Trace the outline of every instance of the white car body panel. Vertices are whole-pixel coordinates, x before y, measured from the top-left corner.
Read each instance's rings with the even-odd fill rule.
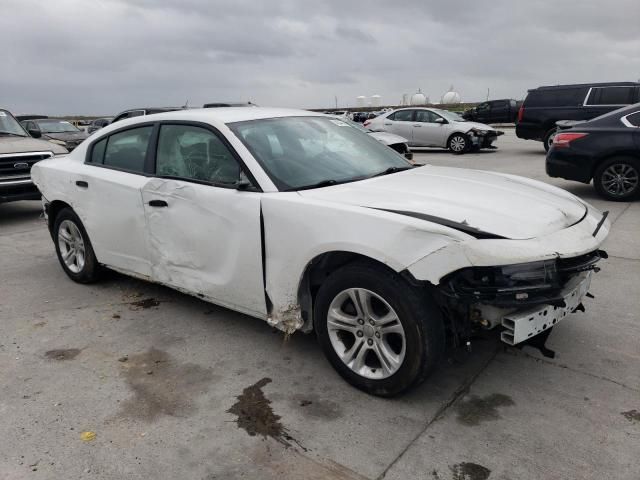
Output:
[[[256,179],[263,192],[240,191],[127,173],[83,164],[89,141],[64,158],[41,161],[33,167],[32,177],[47,201],[63,201],[72,207],[84,223],[99,262],[126,273],[151,280],[268,321],[271,325],[290,333],[304,326],[300,304],[304,273],[314,259],[328,252],[349,252],[369,257],[399,272],[407,271],[417,279],[437,284],[446,275],[463,267],[503,265],[579,255],[597,249],[607,235],[611,224],[605,220],[596,237],[592,235],[603,215],[567,192],[533,180],[485,172],[427,166],[377,178],[300,192],[279,192],[253,156],[227,126],[229,122],[263,118],[316,115],[310,112],[259,108],[222,108],[171,112],[122,121],[95,132],[95,140],[127,125],[164,120],[186,120],[211,124],[224,135]],[[120,196],[121,188],[97,193],[96,200],[87,201],[87,193],[92,190],[95,174],[105,182],[120,182],[132,191]],[[424,215],[438,217],[508,239],[478,239],[462,229],[424,219]],[[148,208],[147,203],[153,198],[169,200],[174,211]],[[82,178],[91,184],[85,192],[74,183]],[[273,307],[268,311],[265,292]],[[143,232],[144,240],[135,233]]]

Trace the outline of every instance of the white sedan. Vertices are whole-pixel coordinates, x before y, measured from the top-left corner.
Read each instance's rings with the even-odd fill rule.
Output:
[[[33,179],[42,194],[49,226],[61,266],[72,281],[95,282],[103,267],[171,287],[266,321],[286,333],[315,330],[321,346],[333,366],[351,384],[375,395],[392,396],[422,381],[437,364],[446,346],[467,345],[473,330],[498,328],[505,343],[516,344],[548,330],[576,309],[587,292],[597,260],[606,255],[599,248],[610,228],[605,215],[563,190],[529,179],[487,172],[429,166],[413,167],[407,160],[368,135],[339,120],[306,111],[259,108],[224,108],[168,112],[125,120],[101,129],[66,157],[41,161],[32,168]]]
[[[384,131],[399,135],[407,139],[410,147],[433,147],[446,148],[457,155],[473,150],[478,150],[482,148],[494,148],[493,143],[503,132],[496,130],[491,126],[475,122],[469,122],[453,112],[441,109],[421,107],[410,107],[387,112],[375,118],[365,122],[364,126],[375,131]]]

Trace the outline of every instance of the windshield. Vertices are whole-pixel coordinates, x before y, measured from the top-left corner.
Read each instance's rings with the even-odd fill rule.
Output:
[[[37,123],[43,133],[55,133],[74,132],[78,132],[79,130],[69,122],[65,121],[45,120],[47,121],[38,121]]]
[[[461,116],[454,112],[449,111],[440,109],[434,109],[432,110],[446,119],[446,120],[451,121],[461,122],[465,122],[466,120],[461,117]]]
[[[347,123],[351,126],[365,133],[372,132],[372,130],[365,128],[362,124],[345,118],[342,118],[339,120]]]
[[[27,136],[25,131],[19,123],[9,112],[0,109],[0,134],[7,134],[19,136]]]
[[[295,190],[358,180],[391,171],[411,168],[411,164],[403,157],[365,133],[338,119],[322,117],[285,117],[281,118],[247,121],[228,124],[231,129],[250,151],[280,190]]]

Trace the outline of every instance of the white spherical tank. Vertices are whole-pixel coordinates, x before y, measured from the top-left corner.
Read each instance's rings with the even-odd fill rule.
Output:
[[[419,88],[418,92],[413,95],[410,100],[410,105],[425,105],[428,103],[429,99],[422,93],[420,89]]]
[[[461,103],[461,97],[459,93],[455,91],[454,92],[453,86],[451,86],[448,92],[447,92],[442,96],[441,103],[444,104],[456,104]]]
[[[381,104],[381,96],[379,95],[372,95],[371,100],[371,106],[374,107],[379,107]]]
[[[367,97],[365,96],[360,96],[356,97],[356,106],[360,108],[365,107],[367,104]]]

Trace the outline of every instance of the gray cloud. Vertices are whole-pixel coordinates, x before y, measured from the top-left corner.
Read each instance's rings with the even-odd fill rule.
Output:
[[[59,0],[50,3],[33,0],[3,0],[0,22],[0,105],[19,113],[76,114],[110,114],[135,105],[178,105],[189,99],[192,106],[215,100],[252,100],[260,104],[299,107],[330,107],[337,95],[341,104],[353,104],[357,95],[381,94],[387,103],[397,103],[403,93],[412,93],[419,87],[436,101],[452,83],[467,101],[483,99],[489,87],[492,97],[524,97],[527,89],[543,84],[589,81],[636,80],[640,77],[640,41],[637,32],[640,4],[637,0],[594,0],[517,2],[498,0],[492,2],[425,0],[325,0],[319,3],[293,0],[222,0]]]

